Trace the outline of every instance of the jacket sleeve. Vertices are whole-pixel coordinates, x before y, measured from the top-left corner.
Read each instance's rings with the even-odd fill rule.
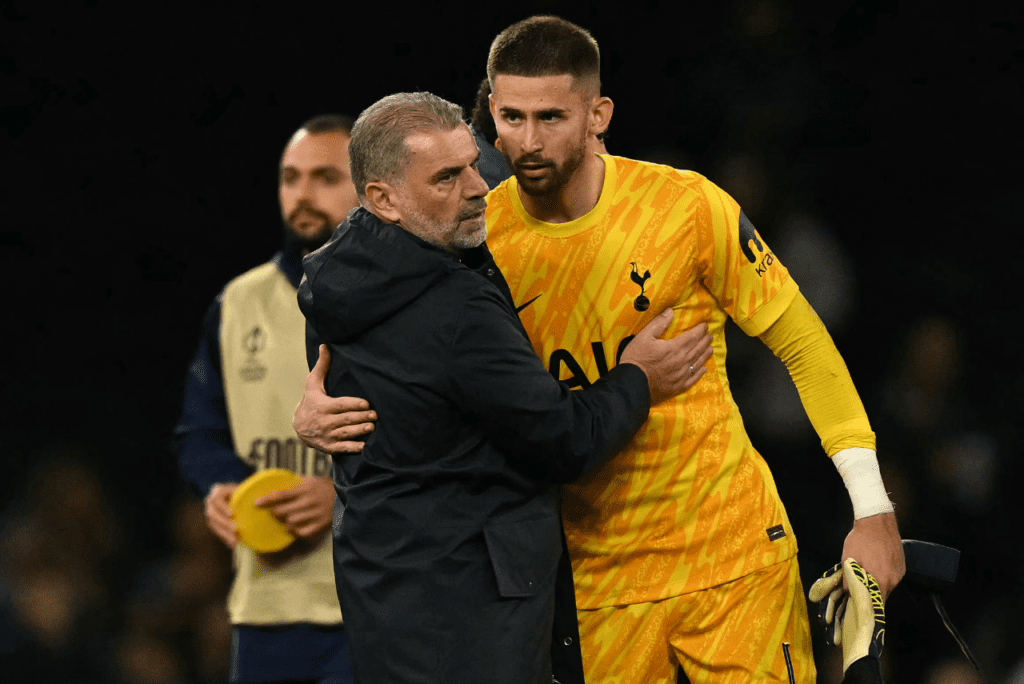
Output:
[[[319,355],[319,346],[324,342],[308,319],[305,325],[305,349],[308,367],[311,371],[318,361]]]
[[[646,420],[651,405],[647,376],[636,366],[623,363],[584,391],[572,391],[551,376],[534,352],[513,311],[501,299],[497,291],[486,288],[465,302],[451,347],[451,367],[449,377],[453,385],[452,397],[462,410],[476,418],[490,441],[510,460],[534,476],[558,482],[570,482],[587,473],[619,452]]]
[[[221,302],[219,296],[206,313],[199,346],[190,367],[186,382],[182,416],[175,428],[171,448],[177,454],[181,476],[194,487],[200,496],[206,496],[213,484],[242,481],[254,471],[235,454],[228,420],[220,360],[219,338]]]

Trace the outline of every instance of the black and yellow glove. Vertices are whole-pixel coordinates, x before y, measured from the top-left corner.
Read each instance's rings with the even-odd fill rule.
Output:
[[[831,645],[841,642],[841,622],[835,619],[836,613],[844,604],[846,596],[842,583],[843,576],[842,569],[842,564],[837,564],[827,571],[812,585],[808,594],[810,601],[818,604],[817,618],[825,631],[826,642]]]
[[[853,559],[848,559],[841,565],[836,565],[813,584],[809,592],[809,600],[819,604],[819,619],[825,627],[827,642],[843,647],[844,673],[857,661],[868,657],[866,663],[858,663],[858,669],[869,663],[876,670],[884,641],[885,626],[884,603],[876,580]],[[842,587],[844,577],[847,588]]]

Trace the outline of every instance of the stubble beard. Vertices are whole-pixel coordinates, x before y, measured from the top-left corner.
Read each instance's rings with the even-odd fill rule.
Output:
[[[525,155],[514,161],[506,155],[506,159],[515,173],[519,187],[527,194],[533,197],[543,197],[553,195],[565,187],[582,165],[586,157],[587,149],[585,137],[570,153],[562,165],[557,165],[551,160]],[[550,163],[549,172],[544,178],[531,178],[526,175],[519,166],[526,163]]]
[[[325,213],[307,205],[300,205],[287,216],[283,218],[283,224],[290,241],[310,251],[314,251],[327,242],[333,234],[335,228],[330,217]],[[301,212],[319,220],[320,224],[311,231],[307,229],[301,232],[295,227]]]
[[[420,213],[413,209],[407,210],[408,218],[403,225],[405,229],[429,243],[450,252],[457,252],[478,247],[485,241],[487,234],[485,216],[479,217],[479,227],[468,233],[459,231],[463,221],[486,209],[486,201],[482,198],[468,201],[450,224]]]

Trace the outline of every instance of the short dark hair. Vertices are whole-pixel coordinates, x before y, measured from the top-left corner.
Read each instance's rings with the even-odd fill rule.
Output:
[[[361,203],[365,198],[365,188],[368,183],[377,181],[396,182],[403,177],[410,160],[406,139],[414,133],[429,131],[450,131],[462,124],[463,110],[456,105],[428,92],[395,93],[383,98],[364,110],[353,125],[349,147],[350,169],[357,195]]]
[[[570,74],[576,82],[594,90],[594,95],[600,95],[600,56],[597,42],[588,31],[568,21],[555,16],[541,15],[528,18],[510,26],[499,34],[492,43],[487,61],[487,76],[493,89],[495,76],[499,74],[532,77]]]
[[[304,130],[311,134],[319,134],[331,132],[342,132],[351,136],[351,131],[355,120],[347,115],[332,113],[318,115],[310,118],[301,125],[299,130]]]
[[[496,126],[489,105],[489,97],[491,93],[490,81],[485,77],[479,84],[471,115],[471,123],[474,129],[484,135],[488,143],[494,145],[497,135]]]
[[[352,118],[346,115],[334,113],[327,113],[314,116],[306,120],[295,132],[285,146],[278,164],[283,164],[284,156],[288,149],[297,139],[302,132],[313,135],[340,132],[350,136],[354,122]]]

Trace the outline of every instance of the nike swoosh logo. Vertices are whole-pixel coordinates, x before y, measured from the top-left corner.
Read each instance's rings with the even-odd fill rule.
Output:
[[[528,301],[520,306],[516,307],[515,311],[518,314],[522,312],[526,308],[540,297],[544,293],[541,293],[532,299]]]

